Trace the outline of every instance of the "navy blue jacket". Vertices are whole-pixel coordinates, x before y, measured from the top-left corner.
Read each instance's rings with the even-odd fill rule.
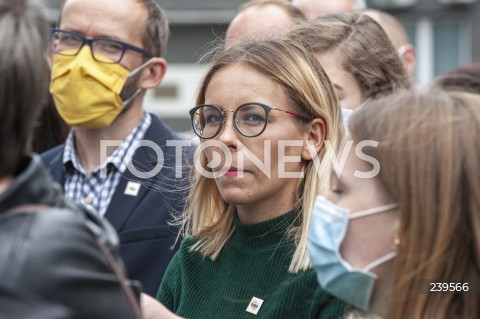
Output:
[[[166,145],[168,140],[181,140],[156,116],[152,114],[152,122],[143,139],[152,141],[160,147],[164,155],[164,162],[161,171],[153,177],[144,179],[137,177],[128,169],[120,180],[105,214],[107,218],[117,231],[120,239],[121,254],[125,264],[129,278],[139,280],[142,284],[145,292],[155,297],[160,283],[167,266],[179,246],[173,248],[179,228],[169,225],[175,215],[183,213],[184,206],[187,195],[189,166],[193,155],[193,147],[183,147],[182,166],[175,166],[175,147]],[[63,164],[64,143],[42,154],[42,158],[54,179],[63,186],[65,181],[65,170]],[[133,155],[133,163],[139,171],[150,172],[158,163],[157,154],[151,147],[139,147]],[[142,184],[137,196],[133,196],[124,194],[128,181],[132,181]],[[176,169],[182,171],[183,178],[175,178]]]

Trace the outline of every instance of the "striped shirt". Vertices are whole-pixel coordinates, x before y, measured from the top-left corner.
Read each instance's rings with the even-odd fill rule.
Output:
[[[122,175],[124,174],[136,148],[130,147],[134,144],[142,140],[151,123],[151,115],[146,112],[142,119],[139,123],[125,139],[108,158],[90,173],[86,174],[78,159],[75,147],[74,129],[70,132],[65,143],[65,149],[63,157],[63,163],[66,173],[65,186],[65,192],[66,196],[76,202],[81,204],[97,213],[100,217],[104,215]]]

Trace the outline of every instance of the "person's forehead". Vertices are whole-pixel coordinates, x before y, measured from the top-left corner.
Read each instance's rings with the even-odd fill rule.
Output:
[[[61,22],[60,27],[66,29],[78,32],[88,37],[96,37],[101,36],[110,37],[129,42],[141,43],[141,36],[143,32],[148,13],[145,7],[140,1],[126,0],[67,0],[61,13]]]
[[[308,18],[314,18],[325,15],[330,14],[335,14],[344,12],[348,12],[354,10],[355,6],[354,0],[337,0],[333,1],[329,0],[298,0],[298,7],[306,14]]]
[[[267,105],[281,108],[284,107],[288,100],[281,85],[274,81],[268,76],[251,66],[240,63],[236,63],[224,66],[216,71],[207,85],[205,92],[205,102],[208,104],[214,104],[222,108],[234,110],[238,108],[241,104],[252,102],[260,102]]]
[[[232,21],[227,32],[227,41],[230,42],[240,39],[247,36],[251,36],[261,38],[268,34],[273,35],[279,33],[286,32],[289,26],[293,24],[294,20],[282,6],[268,4],[270,5],[254,6],[250,7],[239,13]]]
[[[277,5],[269,4],[258,6],[253,6],[246,9],[242,12],[238,14],[248,17],[252,18],[256,18],[258,23],[263,23],[264,20],[271,21],[278,21],[282,23],[286,20],[289,24],[293,22],[293,18],[289,14],[285,8]]]

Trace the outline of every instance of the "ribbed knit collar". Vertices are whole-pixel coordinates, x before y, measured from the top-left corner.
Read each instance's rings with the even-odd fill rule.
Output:
[[[262,250],[274,248],[281,243],[291,242],[293,240],[287,236],[287,231],[296,224],[298,224],[298,210],[293,210],[274,218],[259,223],[251,224],[244,224],[240,221],[236,210],[235,209],[233,220],[235,227],[235,232],[231,239],[233,245],[255,250]]]

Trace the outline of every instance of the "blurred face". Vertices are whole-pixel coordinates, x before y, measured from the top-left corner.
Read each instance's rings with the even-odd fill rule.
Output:
[[[394,243],[395,233],[397,226],[397,214],[394,209],[389,211],[353,219],[350,220],[347,232],[340,248],[341,254],[346,261],[356,268],[363,268],[372,262],[385,255],[395,250]],[[331,201],[337,205],[347,209],[352,213],[359,212],[393,203],[393,201],[376,178],[360,178],[355,176],[355,172],[368,172],[372,170],[372,165],[358,157],[355,153],[355,143],[350,152],[343,170],[337,183],[327,196],[327,199]],[[373,272],[379,274],[378,269],[372,268]],[[388,264],[382,264],[376,268],[381,268]],[[341,154],[337,156],[340,158]]]
[[[342,108],[355,109],[363,103],[364,99],[362,95],[360,87],[353,75],[342,67],[341,67],[337,61],[335,51],[329,51],[316,54],[317,59],[321,64],[328,76],[334,84],[339,101]]]
[[[234,127],[232,112],[245,103],[258,102],[283,110],[293,111],[286,95],[281,87],[268,77],[250,67],[239,64],[235,64],[221,68],[214,76],[208,85],[205,95],[205,104],[215,105],[223,111],[226,120],[220,133],[210,140],[202,140],[202,144],[210,141],[223,143],[228,149],[232,157],[231,165],[227,166],[228,171],[222,176],[217,176],[215,180],[222,197],[228,203],[236,205],[240,220],[245,223],[257,222],[275,217],[292,209],[296,200],[295,190],[298,178],[291,178],[283,177],[283,172],[301,172],[302,164],[302,146],[280,146],[285,141],[294,140],[300,142],[307,138],[298,117],[281,111],[275,110],[270,111],[268,115],[267,126],[261,135],[251,138],[243,136]],[[226,155],[216,147],[209,147],[204,150],[208,162],[214,172],[220,170],[225,162]],[[264,166],[269,177],[262,170],[259,164],[252,160],[252,154],[262,162],[269,164]],[[246,120],[247,125],[254,125],[258,118],[254,116],[241,118]],[[285,156],[292,156],[287,159],[281,159]],[[220,162],[222,165],[212,165]]]

